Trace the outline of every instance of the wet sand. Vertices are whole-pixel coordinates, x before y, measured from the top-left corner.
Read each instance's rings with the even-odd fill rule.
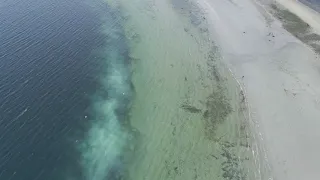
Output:
[[[131,57],[133,61],[133,82],[135,89],[135,96],[131,112],[131,123],[135,136],[135,146],[131,147],[131,159],[128,163],[128,179],[167,179],[243,179],[247,177],[252,179],[255,175],[251,168],[254,162],[252,155],[250,134],[246,120],[246,106],[242,91],[227,67],[223,64],[219,49],[210,38],[206,18],[196,4],[188,3],[184,1],[155,1],[139,0],[131,1],[123,0],[118,4],[125,13],[127,36],[131,43]]]
[[[320,46],[318,42],[320,41],[320,35],[318,35],[316,31],[311,27],[309,23],[306,22],[301,18],[297,15],[290,11],[280,4],[275,2],[270,4],[270,11],[282,24],[284,28],[294,36],[304,43],[312,48],[315,52],[319,54],[320,52]]]
[[[243,85],[249,106],[250,114],[250,122],[253,122],[254,131],[253,135],[258,141],[259,164],[258,169],[262,179],[298,180],[303,179],[318,179],[320,175],[318,170],[320,159],[319,153],[320,145],[317,140],[320,136],[319,130],[320,126],[320,112],[319,99],[320,91],[319,56],[317,48],[312,43],[317,43],[319,22],[318,15],[293,1],[279,0],[280,6],[273,1],[261,1],[245,0],[237,1],[207,0],[198,0],[207,13],[211,23],[212,35],[221,49],[222,55],[234,72],[237,78]]]

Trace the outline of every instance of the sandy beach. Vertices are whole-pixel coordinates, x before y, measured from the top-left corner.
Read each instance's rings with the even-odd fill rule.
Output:
[[[255,125],[255,131],[259,138],[261,155],[265,155],[266,167],[270,167],[270,179],[292,180],[305,179],[318,179],[320,175],[318,170],[320,159],[318,153],[320,149],[320,144],[317,140],[320,136],[320,110],[319,97],[320,93],[319,72],[319,64],[317,44],[319,17],[316,12],[295,1],[284,0],[259,2],[247,0],[237,1],[204,0],[199,2],[210,17],[214,36],[219,43],[225,59],[230,65],[237,77],[242,83],[246,90],[246,97],[250,106],[251,120]]]
[[[193,1],[173,0],[160,1],[156,0],[121,0],[112,5],[118,6],[124,12],[126,35],[130,42],[130,56],[133,61],[133,84],[135,88],[135,95],[130,116],[130,125],[133,129],[134,141],[128,152],[131,158],[127,162],[127,179],[137,180],[200,179],[236,180],[240,179],[265,180],[277,179],[284,180],[318,179],[320,175],[318,168],[320,164],[320,144],[317,140],[320,136],[320,64],[317,54],[320,50],[318,43],[320,22],[318,14],[314,11],[299,3],[287,0],[272,1],[244,0],[197,0]]]

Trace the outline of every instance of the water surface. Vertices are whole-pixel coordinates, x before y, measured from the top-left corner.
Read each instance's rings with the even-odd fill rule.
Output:
[[[320,1],[318,0],[300,0],[301,2],[313,9],[319,12],[320,12]]]
[[[25,180],[48,179],[78,179],[85,178],[82,161],[82,150],[78,149],[90,126],[90,120],[94,120],[99,115],[93,103],[109,96],[105,84],[101,79],[106,76],[108,64],[107,54],[111,54],[107,41],[112,33],[107,34],[103,32],[103,26],[108,26],[110,30],[118,31],[117,19],[109,19],[116,14],[104,2],[98,2],[49,0],[45,1],[39,0],[10,0],[0,2],[0,42],[0,124],[0,179]],[[114,50],[122,49],[117,53],[124,57],[126,52],[119,37],[119,41],[113,41]]]
[[[246,110],[243,93],[222,61],[218,46],[211,37],[204,11],[194,1],[178,0],[159,1],[143,0],[97,1],[51,0],[46,1],[34,0],[13,0],[0,2],[0,56],[0,179],[25,180],[45,179],[50,180],[74,180],[166,179],[249,179],[254,176],[250,170],[254,159],[250,153],[250,140],[245,115]]]

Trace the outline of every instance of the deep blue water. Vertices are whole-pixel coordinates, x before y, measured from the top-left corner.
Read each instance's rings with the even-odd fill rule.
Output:
[[[0,3],[0,180],[61,180],[70,177],[81,180],[83,172],[80,167],[79,158],[81,154],[76,151],[73,143],[76,138],[81,139],[87,130],[86,122],[92,115],[92,97],[97,91],[104,92],[100,78],[105,72],[106,60],[103,53],[105,47],[107,35],[101,33],[102,16],[108,16],[108,7],[99,2],[93,6],[83,0],[3,0]]]

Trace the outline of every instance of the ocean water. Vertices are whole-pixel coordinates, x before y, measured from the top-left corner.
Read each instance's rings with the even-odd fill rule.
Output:
[[[45,0],[6,0],[0,2],[0,173],[0,180],[116,180],[125,179],[138,180],[145,179],[162,180],[173,179],[177,180],[196,179],[257,179],[260,173],[252,173],[251,168],[257,165],[257,157],[253,157],[251,151],[249,127],[246,116],[245,98],[233,76],[222,62],[218,47],[210,35],[210,29],[203,10],[192,0],[157,1],[153,0]]]
[[[125,39],[121,27],[121,17],[117,11],[101,1],[48,0],[5,0],[0,2],[0,137],[0,179],[7,180],[31,180],[44,179],[48,180],[77,179],[101,180],[107,177],[111,168],[108,162],[116,161],[122,143],[119,123],[124,122],[130,101],[131,93],[129,61]],[[107,159],[103,155],[105,150],[113,151],[109,148],[116,148]]]
[[[298,0],[301,2],[313,9],[319,12],[320,12],[320,1],[318,0]]]
[[[319,0],[304,0],[304,1],[315,4],[319,4],[320,2]]]

